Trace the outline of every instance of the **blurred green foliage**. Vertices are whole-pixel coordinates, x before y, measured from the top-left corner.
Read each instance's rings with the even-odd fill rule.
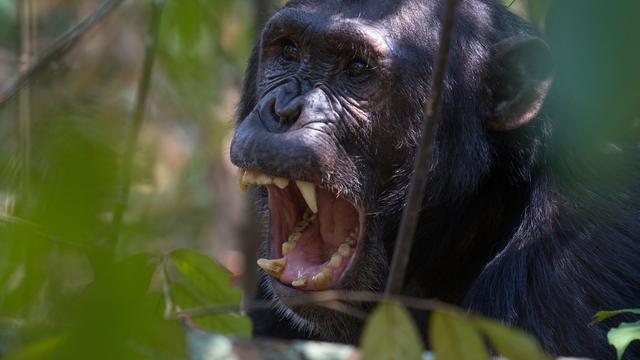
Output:
[[[250,1],[187,1],[168,1],[164,13],[149,105],[135,156],[132,191],[119,244],[108,244],[111,220],[121,182],[123,141],[132,121],[132,112],[143,56],[150,1],[127,2],[59,62],[54,65],[31,85],[31,104],[26,110],[17,97],[0,110],[0,356],[16,359],[117,359],[140,358],[181,359],[187,356],[183,329],[192,326],[210,331],[248,336],[251,332],[250,320],[232,312],[180,320],[179,311],[214,305],[240,305],[241,292],[231,286],[231,275],[211,258],[213,254],[224,262],[226,253],[234,254],[241,226],[247,221],[243,196],[219,191],[235,184],[233,169],[228,166],[224,149],[245,62],[252,46],[255,32]],[[99,1],[34,1],[38,52],[91,11]],[[0,0],[0,80],[16,75],[19,48],[18,32],[20,21],[13,1]],[[27,112],[28,129],[19,124]],[[203,251],[173,250],[188,247]],[[30,150],[28,156],[24,151],[25,142]]]

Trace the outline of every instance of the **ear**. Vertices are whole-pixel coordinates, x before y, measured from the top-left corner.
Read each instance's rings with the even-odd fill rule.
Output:
[[[494,58],[492,62],[492,82],[494,98],[492,118],[488,119],[487,126],[490,130],[499,131],[510,131],[530,123],[538,114],[549,91],[553,78],[554,71],[550,48],[541,38],[525,35],[518,35],[501,41],[494,46]]]

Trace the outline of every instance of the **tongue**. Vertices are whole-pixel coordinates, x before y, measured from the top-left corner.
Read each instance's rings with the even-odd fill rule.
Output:
[[[350,260],[353,251],[351,247],[348,253],[344,251],[350,235],[357,228],[358,216],[356,209],[348,202],[323,189],[317,189],[318,213],[316,217],[302,233],[294,249],[287,254],[287,264],[279,279],[283,283],[307,290],[320,290],[328,288],[339,281]],[[344,256],[338,255],[338,248],[343,245],[342,252]]]

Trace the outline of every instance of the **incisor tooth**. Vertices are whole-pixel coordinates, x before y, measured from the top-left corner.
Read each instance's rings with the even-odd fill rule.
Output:
[[[288,255],[288,253],[296,247],[296,243],[294,242],[286,242],[282,244],[282,253],[284,256]]]
[[[304,181],[295,181],[306,203],[309,208],[313,213],[317,213],[318,211],[315,185],[311,183]]]
[[[247,172],[246,170],[242,176],[242,183],[247,185],[255,183],[255,176],[253,172],[249,170]]]
[[[333,254],[330,261],[330,266],[335,269],[336,269],[340,267],[342,263],[342,256],[338,254]]]
[[[289,179],[277,177],[273,179],[273,183],[278,187],[281,189],[283,189],[287,187],[289,183]]]
[[[282,257],[284,258],[271,260],[267,259],[259,259],[256,264],[265,271],[276,278],[280,277],[286,266],[287,262],[287,257]]]
[[[261,185],[268,185],[272,183],[273,182],[271,177],[270,176],[263,173],[258,173],[255,180],[256,184]]]
[[[317,290],[324,290],[329,288],[333,279],[333,271],[329,268],[325,268],[319,273],[313,276],[312,279],[314,282],[315,286]]]
[[[338,250],[338,254],[344,257],[348,257],[351,252],[351,247],[347,244],[343,244],[339,246]]]
[[[291,285],[295,287],[305,287],[307,284],[308,280],[308,276],[306,274],[301,277],[293,281],[292,281]]]
[[[238,180],[238,185],[241,191],[241,192],[245,193],[247,192],[249,187],[248,184],[245,183],[243,179],[245,175],[246,171],[245,170],[241,170]]]

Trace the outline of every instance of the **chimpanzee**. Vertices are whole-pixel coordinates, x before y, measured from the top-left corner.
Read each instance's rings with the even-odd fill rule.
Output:
[[[444,0],[293,0],[267,21],[249,64],[231,151],[231,161],[241,169],[241,187],[251,187],[268,228],[263,250],[261,295],[275,302],[273,313],[254,313],[257,335],[292,336],[351,343],[357,342],[363,322],[346,314],[311,305],[287,307],[280,300],[307,292],[331,289],[383,291],[395,239],[406,198],[438,48]],[[614,354],[606,339],[606,326],[587,326],[596,311],[640,306],[640,199],[632,184],[608,189],[570,181],[573,163],[564,163],[552,139],[557,119],[552,119],[546,103],[555,72],[550,49],[531,26],[494,0],[463,0],[458,12],[451,57],[445,81],[441,121],[436,130],[434,155],[404,287],[405,295],[439,299],[527,330],[536,336],[551,354],[607,358]],[[630,161],[626,170],[638,170],[638,163]]]

